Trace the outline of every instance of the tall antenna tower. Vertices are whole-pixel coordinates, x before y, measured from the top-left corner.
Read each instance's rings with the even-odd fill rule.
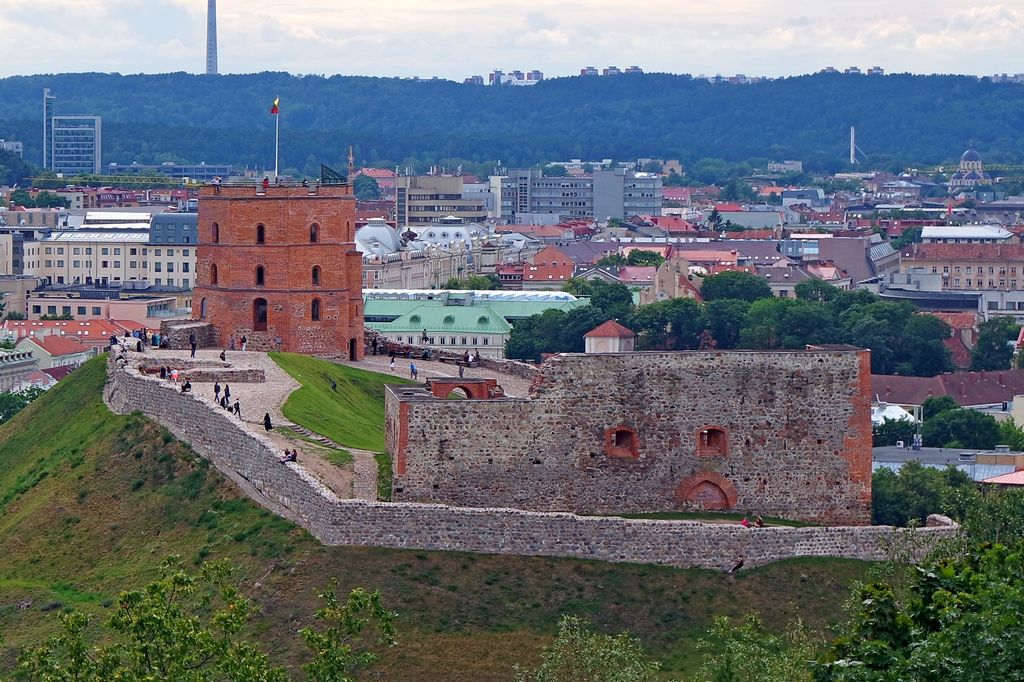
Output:
[[[850,164],[857,164],[858,162],[856,151],[856,138],[855,127],[851,126],[850,131],[850,138],[849,161]],[[210,0],[211,3],[215,0]]]
[[[218,71],[217,38],[216,13],[216,0],[208,0],[207,33],[206,74],[211,75],[216,75]]]

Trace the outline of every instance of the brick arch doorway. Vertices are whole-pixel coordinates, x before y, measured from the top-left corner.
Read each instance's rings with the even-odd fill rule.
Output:
[[[726,510],[735,508],[738,497],[738,492],[733,483],[724,476],[716,472],[706,471],[691,476],[680,483],[675,492],[675,501],[677,506],[684,508],[694,508],[704,510]]]

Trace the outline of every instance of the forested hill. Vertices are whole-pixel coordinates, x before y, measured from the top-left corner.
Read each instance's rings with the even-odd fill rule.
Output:
[[[972,141],[987,162],[1018,163],[1024,154],[1024,86],[992,83],[971,77],[897,75],[878,77],[821,74],[777,80],[746,86],[714,85],[682,76],[655,74],[553,79],[528,88],[470,86],[448,82],[359,77],[296,76],[271,72],[247,75],[208,76],[179,73],[156,75],[76,74],[0,78],[0,137],[24,141],[26,161],[40,163],[41,90],[48,86],[56,97],[57,113],[102,115],[104,162],[200,161],[266,165],[273,161],[273,118],[268,111],[274,96],[281,96],[283,166],[309,171],[321,162],[340,164],[349,143],[355,145],[358,161],[391,165],[414,161],[435,163],[454,158],[481,163],[501,160],[508,168],[567,158],[675,157],[690,162],[703,157],[731,160],[800,158],[817,170],[839,170],[847,157],[849,126],[858,127],[858,143],[873,163],[950,163]]]

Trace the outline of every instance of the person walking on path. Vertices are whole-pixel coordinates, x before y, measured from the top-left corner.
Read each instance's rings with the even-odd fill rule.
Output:
[[[241,346],[241,351],[246,351],[247,343],[247,337],[243,335],[240,340]]]
[[[222,180],[220,176],[215,176],[212,182],[214,190],[214,194],[221,194],[221,188]]]
[[[236,341],[234,336],[232,335],[229,339],[229,350],[234,351],[236,350]]]
[[[389,366],[389,370],[392,372],[396,371],[395,370],[395,358],[393,355],[390,359]]]
[[[410,374],[410,378],[414,380],[417,379],[418,370],[414,363],[410,363],[409,368]]]
[[[265,413],[263,420],[263,422],[265,429],[268,433],[272,430],[272,421],[269,413]]]
[[[218,382],[216,382],[214,388],[215,396],[215,400],[219,401],[221,389],[221,387],[218,380]]]
[[[220,405],[223,409],[228,410],[230,409],[230,404],[226,395],[222,397],[220,401]]]
[[[458,372],[459,378],[463,378],[464,376],[465,369],[465,365],[463,364],[459,364],[458,367]]]
[[[264,192],[265,192],[269,189],[270,183],[269,178],[265,176],[262,181],[262,187]]]
[[[233,404],[233,410],[232,410],[234,415],[238,416],[239,419],[241,419],[240,412],[240,405],[238,400],[236,399],[234,403]]]
[[[219,355],[219,357],[222,362],[226,362],[226,351],[222,350]]]
[[[224,398],[230,400],[230,396],[231,394],[229,385],[226,383],[224,386]]]

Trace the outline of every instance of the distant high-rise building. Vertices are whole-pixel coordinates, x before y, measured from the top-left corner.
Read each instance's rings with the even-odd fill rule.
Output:
[[[51,155],[52,135],[51,130],[56,96],[51,95],[49,88],[44,88],[43,93],[43,153],[42,166],[45,170],[51,167]]]
[[[50,120],[50,162],[49,169],[67,176],[101,174],[101,116],[92,116],[74,115],[72,116],[53,116]]]
[[[0,149],[15,155],[19,158],[23,158],[23,143],[19,141],[7,140],[0,138]]]
[[[206,74],[211,75],[216,75],[218,71],[217,38],[216,15],[216,0],[208,0],[207,33]]]
[[[614,66],[609,66],[602,70],[602,75],[607,76],[616,75],[620,75],[622,72],[618,67]]]
[[[591,66],[587,66],[582,68],[580,72],[580,76],[595,76],[599,75],[599,71],[595,67]]]

